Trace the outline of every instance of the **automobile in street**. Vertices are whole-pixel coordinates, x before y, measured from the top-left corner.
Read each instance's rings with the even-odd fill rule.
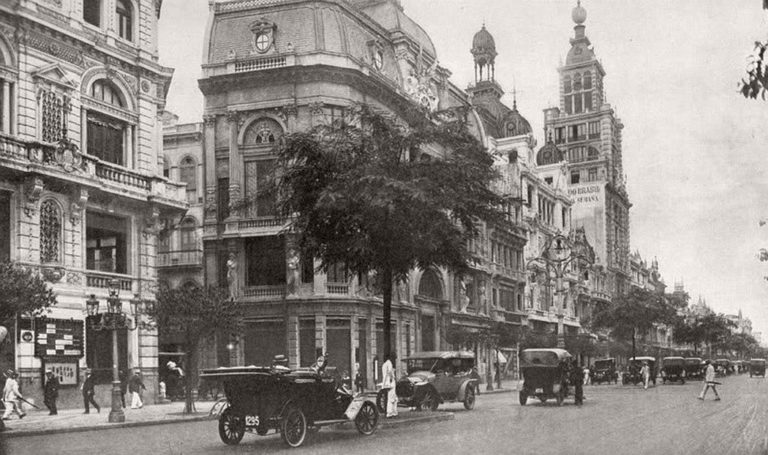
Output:
[[[473,353],[468,351],[427,351],[415,353],[405,359],[407,374],[396,383],[396,392],[399,406],[416,408],[418,410],[437,410],[441,403],[450,402],[461,402],[467,410],[473,409],[475,404],[475,390],[478,381],[473,375],[472,369],[475,365],[475,358]],[[386,412],[386,390],[381,390],[377,397],[377,402],[380,412]]]
[[[525,349],[519,355],[522,383],[519,387],[519,405],[526,406],[529,397],[538,398],[543,404],[549,399],[555,399],[558,406],[562,404],[568,395],[569,369],[572,358],[571,354],[563,349]]]
[[[220,439],[227,445],[237,445],[247,431],[263,436],[271,432],[279,433],[286,445],[293,448],[301,446],[306,440],[308,431],[317,431],[324,426],[343,423],[352,421],[359,432],[364,435],[372,435],[379,425],[379,413],[374,402],[361,395],[355,395],[332,377],[326,375],[322,364],[319,368],[307,368],[292,370],[283,366],[261,367],[257,366],[239,367],[226,367],[202,370],[201,379],[222,382],[227,402],[219,416],[218,425]]]
[[[717,376],[723,377],[732,374],[732,365],[729,359],[723,358],[719,359],[715,359],[714,364],[715,371]]]
[[[656,386],[656,360],[654,357],[646,356],[639,356],[637,357],[630,358],[627,370],[623,374],[623,385],[627,385],[629,384],[636,385],[643,382],[643,379],[641,374],[641,370],[643,362],[647,362],[651,373],[650,379],[653,385]]]
[[[685,362],[686,378],[691,379],[702,379],[704,374],[705,366],[703,360],[699,357],[689,357],[685,358]]]
[[[662,378],[663,384],[674,381],[679,381],[683,384],[685,384],[686,373],[685,364],[685,360],[683,357],[675,356],[671,356],[662,358],[661,372],[660,373]]]
[[[766,364],[766,360],[762,358],[754,358],[750,359],[749,363],[750,377],[756,376],[760,376],[765,377]]]
[[[594,361],[593,368],[591,374],[591,382],[594,384],[600,384],[604,382],[611,383],[618,383],[618,376],[616,368],[616,362],[615,358],[606,358],[604,359],[598,359]]]

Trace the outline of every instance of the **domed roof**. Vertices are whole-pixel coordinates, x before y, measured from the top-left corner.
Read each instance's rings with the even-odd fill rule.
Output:
[[[413,20],[404,13],[398,3],[391,0],[359,5],[362,11],[390,32],[400,32],[412,39],[421,46],[423,51],[436,59],[436,50],[434,44],[426,31]]]
[[[515,107],[507,116],[505,120],[506,130],[506,135],[510,137],[531,133],[532,131],[530,124]]]
[[[486,29],[484,23],[481,30],[477,32],[474,36],[472,46],[473,51],[478,50],[495,51],[495,41],[493,37]]]
[[[538,151],[536,161],[538,166],[540,166],[558,163],[564,161],[564,155],[562,151],[550,140]]]

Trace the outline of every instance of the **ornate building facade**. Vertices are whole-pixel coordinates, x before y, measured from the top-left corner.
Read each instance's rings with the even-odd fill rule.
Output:
[[[371,388],[378,378],[377,367],[383,360],[383,328],[381,298],[368,286],[366,277],[350,276],[341,264],[323,273],[315,272],[316,262],[298,255],[294,236],[283,231],[287,221],[276,214],[273,199],[259,192],[273,168],[273,148],[284,133],[304,130],[345,115],[345,110],[358,102],[374,105],[400,116],[417,107],[439,121],[465,114],[479,136],[483,132],[479,116],[472,110],[467,95],[448,80],[450,72],[438,65],[435,47],[423,29],[405,14],[398,0],[312,0],[259,3],[237,0],[211,3],[211,16],[206,36],[201,87],[205,99],[203,178],[205,193],[203,215],[204,271],[206,283],[229,287],[231,293],[248,307],[242,334],[237,340],[219,339],[215,364],[268,364],[274,355],[286,353],[291,367],[310,366],[320,352],[330,352],[330,366],[353,377],[358,370]],[[454,324],[474,329],[491,325],[493,310],[493,269],[490,260],[470,276],[459,277],[439,269],[413,271],[407,283],[394,289],[392,316],[392,343],[399,360],[415,351],[447,348],[446,331]],[[487,239],[499,237],[506,243],[520,234],[487,230],[476,246],[489,258],[492,253]],[[520,279],[511,279],[511,289],[519,290]],[[489,354],[480,349],[481,366]],[[512,254],[505,250],[509,270]]]
[[[568,192],[573,199],[572,214],[573,227],[583,227],[589,242],[594,247],[598,261],[604,268],[607,277],[606,290],[614,297],[628,290],[629,279],[629,210],[631,206],[626,188],[623,170],[621,133],[623,125],[606,99],[603,81],[606,74],[585,33],[586,10],[579,3],[571,15],[575,23],[575,37],[570,40],[571,46],[563,66],[559,67],[560,106],[545,109],[545,133],[564,154]]]
[[[93,330],[86,315],[86,299],[98,299],[104,312],[109,288],[120,298],[132,324],[137,321],[127,302],[154,299],[156,239],[163,218],[179,218],[186,208],[183,186],[164,178],[161,171],[159,115],[162,111],[173,70],[158,65],[157,22],[161,2],[153,0],[11,0],[0,3],[0,125],[0,233],[2,258],[41,272],[54,290],[58,303],[45,317],[32,320],[20,316],[12,330],[15,342],[3,348],[0,367],[18,369],[25,395],[39,398],[44,369],[51,367],[61,380],[60,407],[82,406],[79,386],[87,367],[103,383],[110,381],[113,361],[110,332]],[[150,397],[155,397],[157,366],[157,337],[155,329],[139,323],[137,329],[118,332],[120,369],[137,368],[143,372]],[[96,387],[100,403],[109,403],[109,387]]]

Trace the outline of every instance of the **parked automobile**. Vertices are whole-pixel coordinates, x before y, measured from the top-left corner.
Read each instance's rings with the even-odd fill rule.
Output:
[[[593,384],[600,384],[604,382],[611,383],[611,382],[618,383],[618,377],[615,358],[606,358],[604,359],[599,359],[594,361],[591,380]]]
[[[726,376],[732,374],[732,366],[730,360],[725,358],[721,358],[714,361],[714,366],[717,376]]]
[[[519,403],[525,406],[529,397],[538,398],[542,403],[551,398],[555,399],[558,405],[562,405],[564,400],[568,395],[569,364],[572,358],[571,354],[562,349],[525,349],[519,355],[521,372],[523,380],[519,393]]]
[[[667,381],[681,381],[682,384],[685,384],[686,373],[685,364],[685,360],[683,357],[675,356],[671,356],[662,358],[661,374],[662,380],[665,385]]]
[[[461,402],[467,410],[473,409],[475,402],[475,388],[478,380],[474,377],[472,370],[475,364],[474,354],[467,351],[431,351],[415,353],[404,359],[407,367],[407,375],[399,380],[396,385],[396,390],[399,406],[414,407],[418,410],[426,409],[435,411],[442,402]],[[381,391],[377,400],[378,407],[382,412],[386,412],[386,399]]]
[[[765,377],[766,364],[766,360],[761,358],[754,358],[749,361],[750,377],[759,375]]]
[[[732,362],[732,370],[734,374],[740,374],[744,372],[744,368],[743,361],[739,360],[735,360],[733,361]]]
[[[636,385],[643,382],[643,379],[641,373],[642,363],[647,362],[649,366],[651,375],[650,379],[654,386],[656,385],[656,361],[655,357],[643,356],[630,358],[627,370],[623,374],[623,385],[631,384]]]
[[[291,447],[300,447],[305,441],[308,430],[316,431],[325,426],[353,421],[360,434],[371,435],[376,431],[379,421],[379,413],[374,402],[360,395],[354,395],[331,377],[324,374],[323,367],[291,370],[283,366],[264,367],[251,366],[247,367],[226,367],[203,370],[201,379],[219,381],[223,384],[228,404],[219,416],[218,427],[220,439],[227,445],[237,445],[246,432],[254,432],[260,435],[265,435],[272,431],[280,433],[284,442]]]
[[[686,377],[689,379],[702,379],[704,374],[705,365],[702,359],[698,357],[690,357],[685,359],[685,363]]]

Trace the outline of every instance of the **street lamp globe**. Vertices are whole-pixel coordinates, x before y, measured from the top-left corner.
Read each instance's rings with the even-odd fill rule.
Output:
[[[90,298],[86,299],[87,311],[88,316],[97,316],[99,313],[99,300],[95,299],[95,294],[91,294]]]

